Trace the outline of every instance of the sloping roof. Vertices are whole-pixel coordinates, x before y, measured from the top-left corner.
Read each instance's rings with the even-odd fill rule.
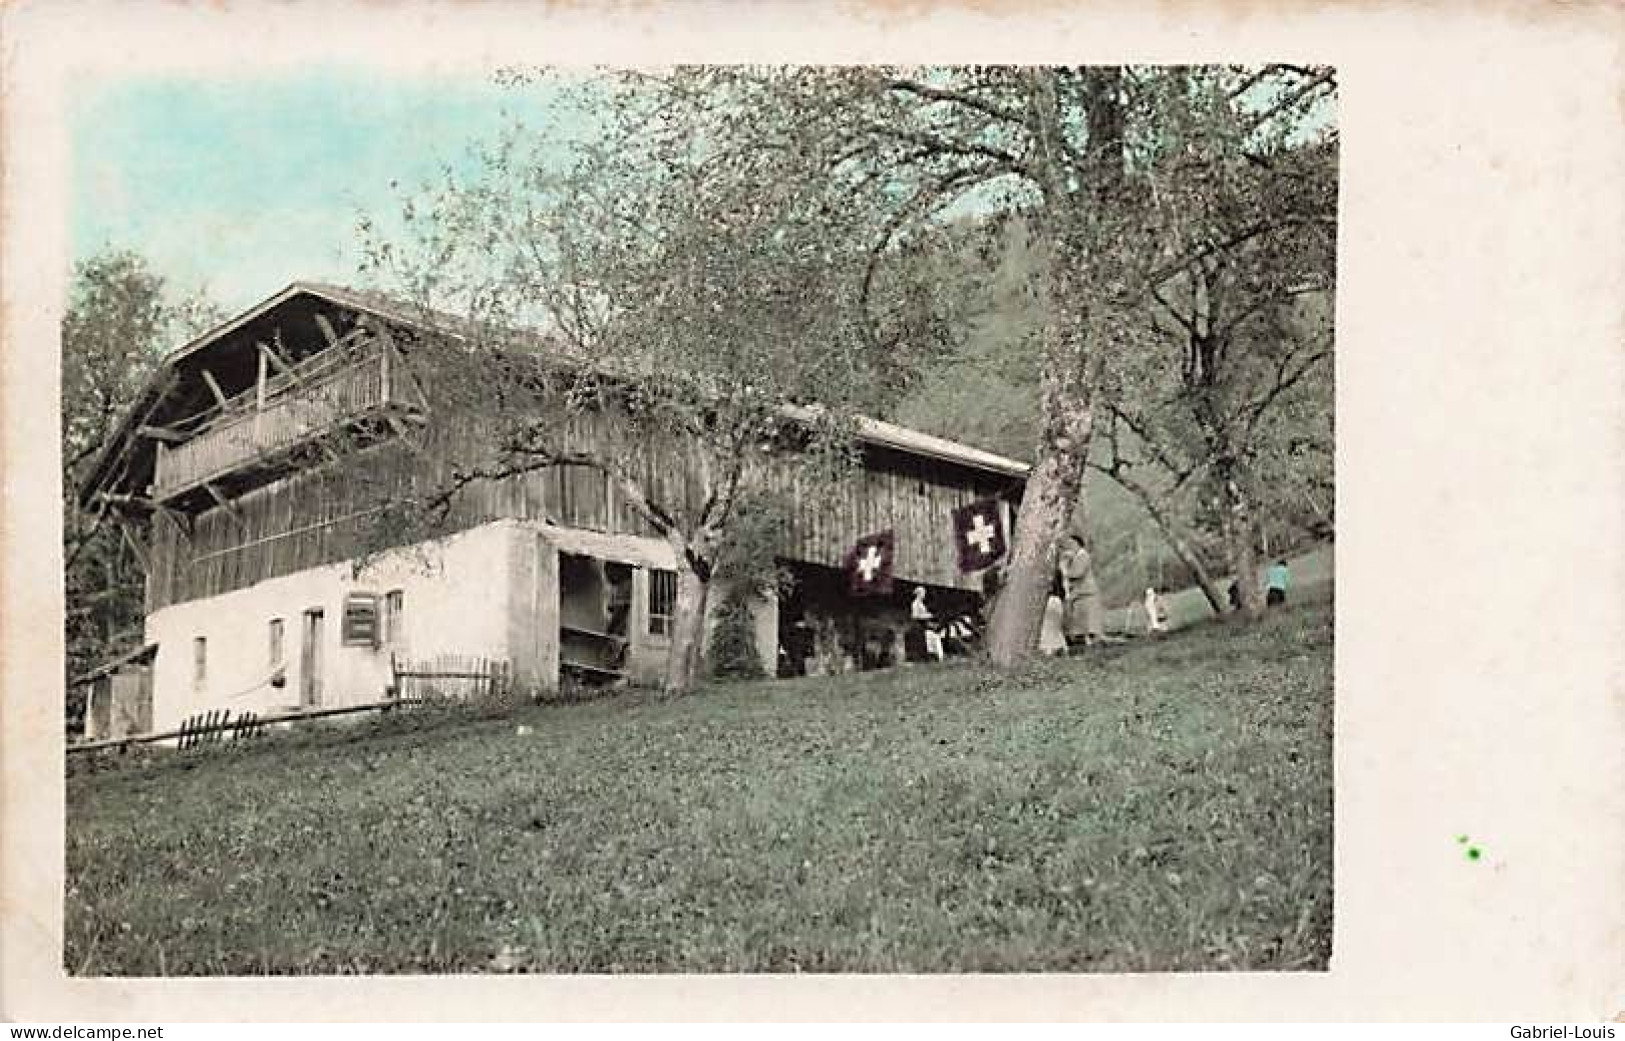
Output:
[[[160,401],[164,392],[183,363],[203,354],[259,318],[301,296],[314,297],[394,323],[461,335],[467,323],[454,317],[411,306],[385,296],[318,282],[295,281],[261,302],[210,329],[165,355],[138,393],[77,490],[81,506],[88,505],[95,492],[107,483],[109,472],[125,450],[133,432]]]
[[[96,491],[106,483],[108,474],[128,443],[135,428],[160,400],[164,388],[175,376],[180,364],[209,350],[249,324],[300,296],[310,296],[402,327],[426,329],[464,339],[478,330],[472,320],[396,299],[385,294],[315,281],[295,281],[267,299],[199,336],[167,355],[149,378],[79,489],[80,505],[87,505]],[[1025,463],[946,439],[879,420],[863,418],[858,423],[858,437],[866,443],[1017,478],[1026,478],[1031,468]]]
[[[1024,479],[1031,472],[1029,464],[957,442],[879,420],[864,418],[859,421],[859,437],[874,445],[894,448],[911,453],[955,462]]]
[[[150,664],[159,647],[156,642],[137,647],[121,655],[70,681],[69,687],[78,686],[93,681],[126,665],[136,663]]]

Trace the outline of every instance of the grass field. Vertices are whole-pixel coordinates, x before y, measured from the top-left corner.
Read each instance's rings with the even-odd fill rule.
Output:
[[[1312,603],[1328,599],[1332,593],[1334,574],[1334,547],[1328,542],[1290,558],[1291,576],[1290,599]],[[1164,599],[1171,628],[1182,628],[1214,618],[1214,612],[1197,586],[1166,592]],[[1107,608],[1106,615],[1108,633],[1142,635],[1145,631],[1145,615],[1142,605],[1143,584],[1138,592],[1125,600],[1109,601],[1115,605]],[[1228,588],[1229,578],[1228,574],[1220,578],[1220,588]]]
[[[1213,621],[1166,637],[1006,673],[965,664],[708,689],[678,700],[636,693],[590,704],[528,708],[502,720],[434,710],[262,739],[254,748],[183,755],[168,752],[69,775],[65,965],[71,973],[97,975],[523,971],[837,971],[856,972],[1321,969],[1328,962],[1331,926],[1332,610],[1325,599],[1275,612],[1251,628]]]

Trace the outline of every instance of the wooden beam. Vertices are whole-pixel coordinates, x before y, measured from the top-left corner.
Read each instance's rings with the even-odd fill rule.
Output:
[[[200,369],[201,376],[216,399],[217,404],[222,411],[227,408],[228,400],[217,381],[207,369]]]
[[[278,369],[278,371],[287,376],[296,384],[302,383],[302,379],[295,369],[286,361],[271,347],[260,341],[257,345],[263,358]]]
[[[156,504],[152,500],[131,494],[104,492],[98,492],[95,497],[99,501],[103,502],[111,506],[126,506],[140,509],[149,510],[156,508]]]
[[[137,537],[131,533],[129,526],[121,524],[119,529],[125,541],[135,555],[144,573],[151,571],[150,558],[146,549]]]
[[[217,487],[211,482],[204,482],[203,486],[221,507],[225,508],[240,524],[244,521],[244,516],[237,506],[219,491]]]
[[[336,347],[341,340],[331,322],[323,315],[318,313],[314,315],[315,323],[319,326],[328,348]]]
[[[158,504],[155,511],[169,520],[186,539],[190,542],[194,533],[194,526],[191,516]]]
[[[266,384],[268,365],[268,359],[264,351],[258,351],[257,356],[256,389],[255,416],[253,427],[253,437],[256,447],[261,443],[261,421],[265,406],[266,398]]]
[[[426,452],[413,438],[402,417],[394,412],[385,412],[385,419],[392,432],[404,443],[413,454],[421,458],[427,458]]]
[[[172,444],[182,443],[190,439],[190,435],[170,428],[151,425],[142,425],[137,428],[137,436]]]
[[[240,715],[236,720],[228,719],[210,724],[194,724],[168,731],[66,745],[66,753],[71,754],[136,744],[147,744],[205,732],[224,732],[243,725]],[[301,721],[369,711],[387,711],[420,703],[421,698],[398,698],[377,702],[332,708],[306,710],[259,717],[259,722],[266,727],[297,723]],[[263,686],[268,684],[271,677],[267,677]],[[188,724],[195,717],[188,717]]]
[[[320,449],[324,452],[330,462],[337,464],[342,460],[341,454],[329,443],[326,437],[318,437],[315,442]]]

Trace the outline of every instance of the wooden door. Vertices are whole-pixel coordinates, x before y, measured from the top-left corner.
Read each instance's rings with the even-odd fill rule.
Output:
[[[321,644],[323,621],[323,611],[319,609],[305,611],[304,618],[301,657],[300,705],[304,708],[318,707],[321,702],[321,679],[322,663]]]

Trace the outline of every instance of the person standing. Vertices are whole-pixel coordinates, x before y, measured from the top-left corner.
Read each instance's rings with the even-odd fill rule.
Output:
[[[1167,614],[1166,607],[1156,588],[1148,587],[1144,597],[1144,606],[1146,614],[1147,636],[1154,637],[1166,632]]]
[[[1064,620],[1064,637],[1069,650],[1081,645],[1086,646],[1096,642],[1103,634],[1104,625],[1100,615],[1099,590],[1089,552],[1080,536],[1070,533],[1064,540],[1060,560],[1060,566],[1065,601]]]
[[[942,661],[945,657],[941,633],[936,625],[934,616],[926,602],[926,588],[921,586],[916,588],[910,611],[912,626],[927,659]]]
[[[1289,568],[1285,559],[1279,559],[1268,569],[1267,577],[1266,606],[1285,605],[1287,597],[1287,592],[1290,576]]]
[[[1064,631],[1064,621],[1065,607],[1062,598],[1052,593],[1047,597],[1040,627],[1039,652],[1047,656],[1057,656],[1067,653],[1067,644]]]

